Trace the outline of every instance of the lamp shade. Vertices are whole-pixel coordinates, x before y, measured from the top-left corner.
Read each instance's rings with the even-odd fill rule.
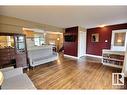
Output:
[[[2,85],[4,78],[3,74],[0,70],[0,87]]]

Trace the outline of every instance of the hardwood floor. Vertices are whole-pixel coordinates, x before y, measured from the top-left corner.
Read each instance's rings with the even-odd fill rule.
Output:
[[[112,87],[112,72],[120,72],[120,70],[118,69],[104,66],[100,63],[96,62],[90,62],[88,57],[82,57],[81,59],[77,60],[76,59],[64,58],[62,54],[60,54],[59,60],[46,64],[41,65],[36,67],[32,70],[31,68],[29,72],[27,72],[27,73],[30,78],[38,90],[39,89],[119,89],[117,88]]]

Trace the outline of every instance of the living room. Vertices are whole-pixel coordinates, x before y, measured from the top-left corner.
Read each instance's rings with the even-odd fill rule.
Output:
[[[5,79],[1,78],[0,83],[1,89],[64,89],[127,89],[127,61],[126,63],[127,55],[127,29],[126,12],[127,6],[0,6],[0,61],[1,75]],[[124,85],[117,85],[112,86],[112,73],[120,73],[124,74]],[[14,82],[18,80],[18,82]]]

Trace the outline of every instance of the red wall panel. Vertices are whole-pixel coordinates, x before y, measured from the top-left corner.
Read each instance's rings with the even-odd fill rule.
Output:
[[[73,42],[66,42],[64,39],[64,54],[71,55],[72,56],[76,56],[77,57],[78,41],[78,27],[73,27],[69,28],[66,28],[65,31],[64,35],[76,35],[76,40]]]
[[[102,54],[102,49],[110,49],[111,45],[111,42],[112,30],[127,29],[127,23],[123,23],[125,24],[120,24],[107,26],[102,28],[95,28],[87,29],[87,44],[86,53],[89,54],[101,56]],[[91,42],[91,35],[94,33],[99,33],[99,42]],[[108,42],[105,42],[105,40],[108,40]]]

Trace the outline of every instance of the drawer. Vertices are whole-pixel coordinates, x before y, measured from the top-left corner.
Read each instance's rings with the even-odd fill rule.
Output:
[[[9,52],[15,52],[15,50],[14,49],[10,49]]]
[[[7,60],[8,59],[9,61],[10,57],[11,56],[0,56],[0,60]]]
[[[9,57],[7,56],[5,57],[0,57],[0,61],[3,60],[10,60],[10,55]]]
[[[0,53],[0,56],[10,56],[11,54],[7,52],[3,52],[5,53]]]
[[[3,56],[14,56],[16,54],[14,53],[6,52],[8,53],[4,52],[6,53],[0,53],[0,57]]]
[[[15,56],[15,53],[0,53],[0,57],[12,56]]]
[[[10,56],[10,59],[15,59],[15,56]]]
[[[13,52],[8,53],[13,56],[16,54]]]
[[[0,60],[0,64],[7,64],[11,62],[9,60],[5,60],[5,61]]]
[[[9,52],[9,49],[0,49],[0,53]]]

